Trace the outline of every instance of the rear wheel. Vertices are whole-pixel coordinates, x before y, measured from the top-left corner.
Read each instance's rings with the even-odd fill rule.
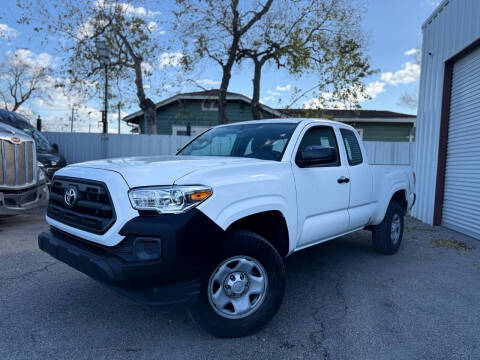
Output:
[[[404,210],[402,206],[396,202],[391,202],[387,210],[384,220],[378,225],[373,228],[372,235],[374,250],[383,254],[393,254],[397,252],[400,246],[403,237],[404,223]]]
[[[236,337],[248,335],[257,331],[269,321],[278,310],[282,302],[285,288],[285,273],[283,261],[275,248],[259,235],[248,231],[236,230],[229,233],[218,252],[217,260],[211,270],[204,274],[199,301],[191,307],[189,311],[194,321],[209,333],[219,337]]]

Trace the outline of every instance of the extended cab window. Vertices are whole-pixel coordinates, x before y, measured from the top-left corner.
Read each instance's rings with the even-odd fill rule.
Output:
[[[334,132],[332,128],[327,126],[317,126],[309,129],[304,135],[297,151],[297,159],[302,151],[306,150],[310,146],[318,146],[329,147],[333,148],[336,155],[336,160],[326,163],[325,163],[320,166],[340,166],[340,159],[338,155],[338,148]]]
[[[340,129],[340,130],[344,143],[349,165],[353,166],[361,164],[363,160],[361,149],[356,136],[354,132],[350,130],[344,129]]]

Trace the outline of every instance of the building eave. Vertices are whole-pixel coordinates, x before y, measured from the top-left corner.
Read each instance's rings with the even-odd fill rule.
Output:
[[[354,117],[342,118],[334,117],[333,119],[336,121],[347,123],[402,123],[413,124],[417,121],[415,117],[410,117],[388,118],[352,118]]]
[[[163,107],[177,101],[186,100],[214,100],[218,99],[218,95],[196,95],[182,94],[178,94],[159,102],[155,104],[156,109]],[[249,104],[251,103],[251,99],[246,96],[239,94],[227,94],[226,100],[236,100],[243,101]],[[264,111],[268,112],[273,115],[280,117],[287,117],[279,111],[269,107],[261,103],[260,106]],[[124,117],[122,120],[128,122],[138,117],[143,115],[144,111],[140,110]]]

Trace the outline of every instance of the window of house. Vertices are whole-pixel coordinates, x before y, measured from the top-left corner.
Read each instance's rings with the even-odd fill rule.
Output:
[[[186,136],[187,134],[187,126],[183,125],[172,125],[172,135],[182,135]],[[196,136],[209,129],[209,127],[196,126],[192,126],[191,129],[190,135],[192,136]]]
[[[202,103],[202,111],[217,111],[218,109],[218,104],[216,100],[204,100]]]

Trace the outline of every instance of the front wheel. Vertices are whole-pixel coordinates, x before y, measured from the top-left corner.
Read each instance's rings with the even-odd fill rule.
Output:
[[[269,322],[278,310],[282,302],[285,288],[285,271],[283,261],[275,248],[259,235],[248,231],[237,230],[229,233],[218,252],[217,260],[212,269],[203,275],[202,286],[199,301],[191,307],[189,311],[194,321],[209,333],[219,337],[236,337],[249,335],[257,331],[268,322]]]
[[[372,234],[373,244],[375,251],[384,254],[393,254],[397,252],[400,246],[403,237],[404,223],[404,210],[401,205],[395,202],[391,202],[388,207],[384,220],[378,225],[373,228]]]

